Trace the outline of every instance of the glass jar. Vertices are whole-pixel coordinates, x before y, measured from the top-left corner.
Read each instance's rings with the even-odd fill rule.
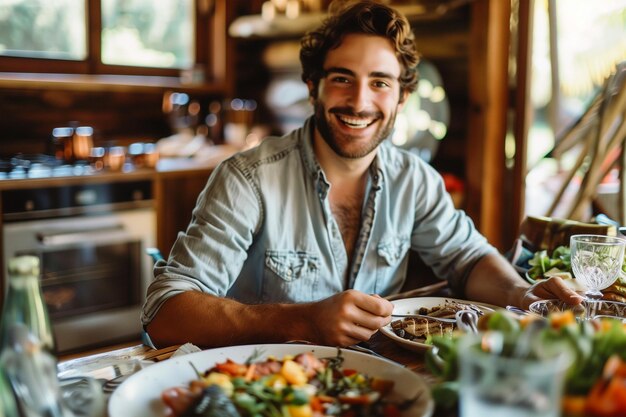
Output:
[[[74,128],[70,127],[58,127],[53,129],[52,133],[53,147],[53,153],[56,159],[65,163],[74,163],[74,157],[72,141],[74,133]]]
[[[15,257],[8,261],[8,289],[3,309],[0,330],[0,351],[4,350],[7,346],[12,329],[15,325],[24,325],[39,341],[43,349],[53,354],[55,347],[53,334],[47,307],[44,301],[40,285],[40,263],[38,257],[28,255]]]

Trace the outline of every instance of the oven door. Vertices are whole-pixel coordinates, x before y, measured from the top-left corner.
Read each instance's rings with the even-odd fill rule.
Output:
[[[132,236],[121,224],[84,230],[70,230],[38,233],[37,237],[40,242],[36,251],[28,251],[40,257],[42,266],[41,277],[41,288],[52,320],[137,305],[141,301],[140,291],[141,259],[142,242],[140,238]]]
[[[140,310],[151,271],[151,263],[144,250],[153,244],[154,217],[151,210],[133,210],[126,213],[117,213],[113,215],[91,216],[9,223],[5,228],[5,257],[28,253],[41,258],[41,289],[49,311],[56,339],[57,351],[62,352],[135,338],[139,339],[141,331]]]

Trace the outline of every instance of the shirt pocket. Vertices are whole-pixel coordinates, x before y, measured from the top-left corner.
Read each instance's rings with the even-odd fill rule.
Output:
[[[265,254],[265,269],[262,294],[263,301],[270,302],[298,302],[311,301],[315,293],[320,266],[319,256],[313,253],[304,251],[282,250],[267,250]]]
[[[377,247],[377,254],[378,256],[377,263],[376,285],[375,290],[378,294],[385,291],[390,287],[395,286],[404,279],[407,257],[406,255],[410,246],[410,240],[408,236],[404,237],[400,236],[392,236],[394,237],[385,238],[380,241]]]

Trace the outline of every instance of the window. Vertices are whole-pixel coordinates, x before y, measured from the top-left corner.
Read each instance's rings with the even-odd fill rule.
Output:
[[[531,100],[533,119],[529,130],[527,159],[529,172],[526,178],[526,213],[532,215],[551,215],[557,217],[573,218],[580,217],[572,210],[582,175],[591,162],[588,154],[581,159],[583,135],[574,141],[575,145],[557,158],[552,156],[558,136],[563,136],[588,109],[607,78],[615,71],[618,64],[626,59],[626,0],[572,0],[568,2],[552,1],[535,1],[532,57]],[[549,210],[563,183],[571,183],[559,200],[559,205]],[[569,173],[580,161],[584,161],[571,181],[564,181]],[[616,175],[612,172],[603,179],[604,185],[615,185]],[[584,213],[585,217],[590,217],[590,213]]]
[[[101,59],[104,64],[113,65],[124,65],[148,67],[175,68],[183,69],[191,67],[194,63],[195,41],[193,37],[194,27],[194,19],[193,0],[164,0],[157,2],[150,0],[102,0],[102,48]]]
[[[12,0],[0,3],[0,71],[21,72],[144,75],[178,76],[180,70],[206,66],[215,36],[213,36],[215,9],[222,6],[220,0],[108,0]]]
[[[49,1],[45,0],[16,0],[16,1],[0,3],[0,54],[9,56],[51,59],[84,60],[87,56],[87,34],[85,21],[86,11],[84,1],[68,0]]]

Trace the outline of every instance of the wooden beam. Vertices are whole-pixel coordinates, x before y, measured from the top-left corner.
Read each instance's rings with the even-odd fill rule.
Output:
[[[527,173],[527,145],[529,128],[532,122],[532,111],[530,90],[531,82],[533,19],[534,0],[520,0],[518,10],[517,49],[516,62],[515,107],[514,125],[515,149],[513,173],[513,183],[512,208],[508,226],[504,228],[511,231],[509,236],[505,236],[505,240],[512,242],[512,238],[519,236],[519,227],[525,215],[525,181]]]
[[[508,92],[508,60],[509,40],[510,2],[499,0],[477,0],[472,5],[472,15],[470,31],[471,42],[469,78],[469,90],[470,110],[468,127],[467,172],[467,211],[476,223],[479,229],[499,250],[505,250],[503,238],[504,177],[506,173],[504,148],[507,124]]]

